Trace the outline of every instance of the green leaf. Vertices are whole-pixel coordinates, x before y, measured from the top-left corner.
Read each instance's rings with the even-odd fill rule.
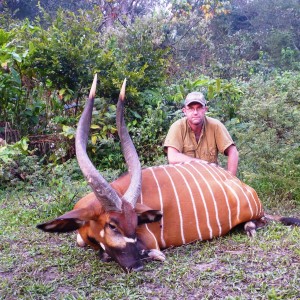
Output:
[[[221,80],[222,79],[218,78],[216,80],[216,93],[220,93],[221,87]]]
[[[16,61],[21,62],[22,62],[22,59],[19,54],[18,54],[14,52],[12,52],[12,56]]]
[[[131,111],[135,118],[141,119],[142,118],[140,114],[139,114],[135,111],[131,110]]]
[[[100,129],[100,126],[95,124],[91,124],[90,128],[93,129]]]
[[[92,135],[91,137],[91,141],[93,145],[95,145],[97,141],[97,135]]]
[[[213,98],[214,96],[214,90],[212,85],[209,85],[208,89],[208,93],[207,96],[209,100]]]

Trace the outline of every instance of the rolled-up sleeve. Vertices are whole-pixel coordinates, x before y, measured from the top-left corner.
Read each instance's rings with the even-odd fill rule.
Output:
[[[235,145],[235,144],[233,140],[225,126],[220,122],[215,133],[217,147],[219,152],[223,154],[224,154],[224,151],[231,145]]]
[[[182,130],[180,122],[180,119],[172,124],[165,139],[163,146],[164,148],[164,152],[165,150],[166,152],[168,147],[172,147],[176,149],[180,152],[184,151],[183,150],[184,141],[183,139]]]

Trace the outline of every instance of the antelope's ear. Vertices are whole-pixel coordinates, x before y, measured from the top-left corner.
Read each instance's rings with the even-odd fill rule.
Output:
[[[94,215],[85,208],[81,208],[83,209],[79,209],[73,210],[53,220],[40,224],[39,223],[36,227],[46,232],[55,232],[60,233],[71,232],[76,230],[80,228],[88,221],[94,218]]]
[[[36,227],[46,232],[55,232],[60,233],[71,232],[76,230],[83,226],[85,222],[78,219],[62,219],[58,218],[41,224],[38,224]]]
[[[137,214],[138,218],[138,225],[144,224],[146,223],[159,222],[162,217],[162,213],[160,210],[156,210],[152,209],[145,205],[138,203],[137,203],[135,207],[135,210]]]

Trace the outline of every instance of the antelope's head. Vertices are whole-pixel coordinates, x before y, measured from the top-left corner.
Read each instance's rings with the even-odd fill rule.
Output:
[[[126,191],[123,195],[114,190],[111,185],[107,182],[97,170],[87,155],[86,149],[91,121],[97,81],[97,76],[95,76],[87,102],[78,124],[75,143],[76,145],[76,156],[81,170],[93,192],[80,200],[75,206],[73,210],[51,221],[38,225],[38,228],[48,232],[66,232],[76,230],[79,232],[78,243],[82,245],[88,244],[97,250],[101,247],[104,252],[115,261],[127,272],[134,270],[136,271],[142,269],[141,257],[140,252],[141,248],[137,239],[136,232],[138,224],[157,221],[161,218],[161,211],[152,210],[140,204],[136,205],[136,203],[141,191],[141,168],[138,156],[125,124],[124,115],[124,106],[126,79],[125,79],[120,92],[117,107],[117,113],[116,117],[118,133],[121,143],[122,151],[126,161],[130,178],[130,182]]]

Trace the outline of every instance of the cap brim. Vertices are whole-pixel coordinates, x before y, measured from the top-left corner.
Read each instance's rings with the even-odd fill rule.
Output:
[[[207,103],[200,100],[192,99],[190,100],[185,101],[184,105],[187,106],[191,104],[192,103],[197,103],[202,105],[203,106],[207,105],[205,104]]]

